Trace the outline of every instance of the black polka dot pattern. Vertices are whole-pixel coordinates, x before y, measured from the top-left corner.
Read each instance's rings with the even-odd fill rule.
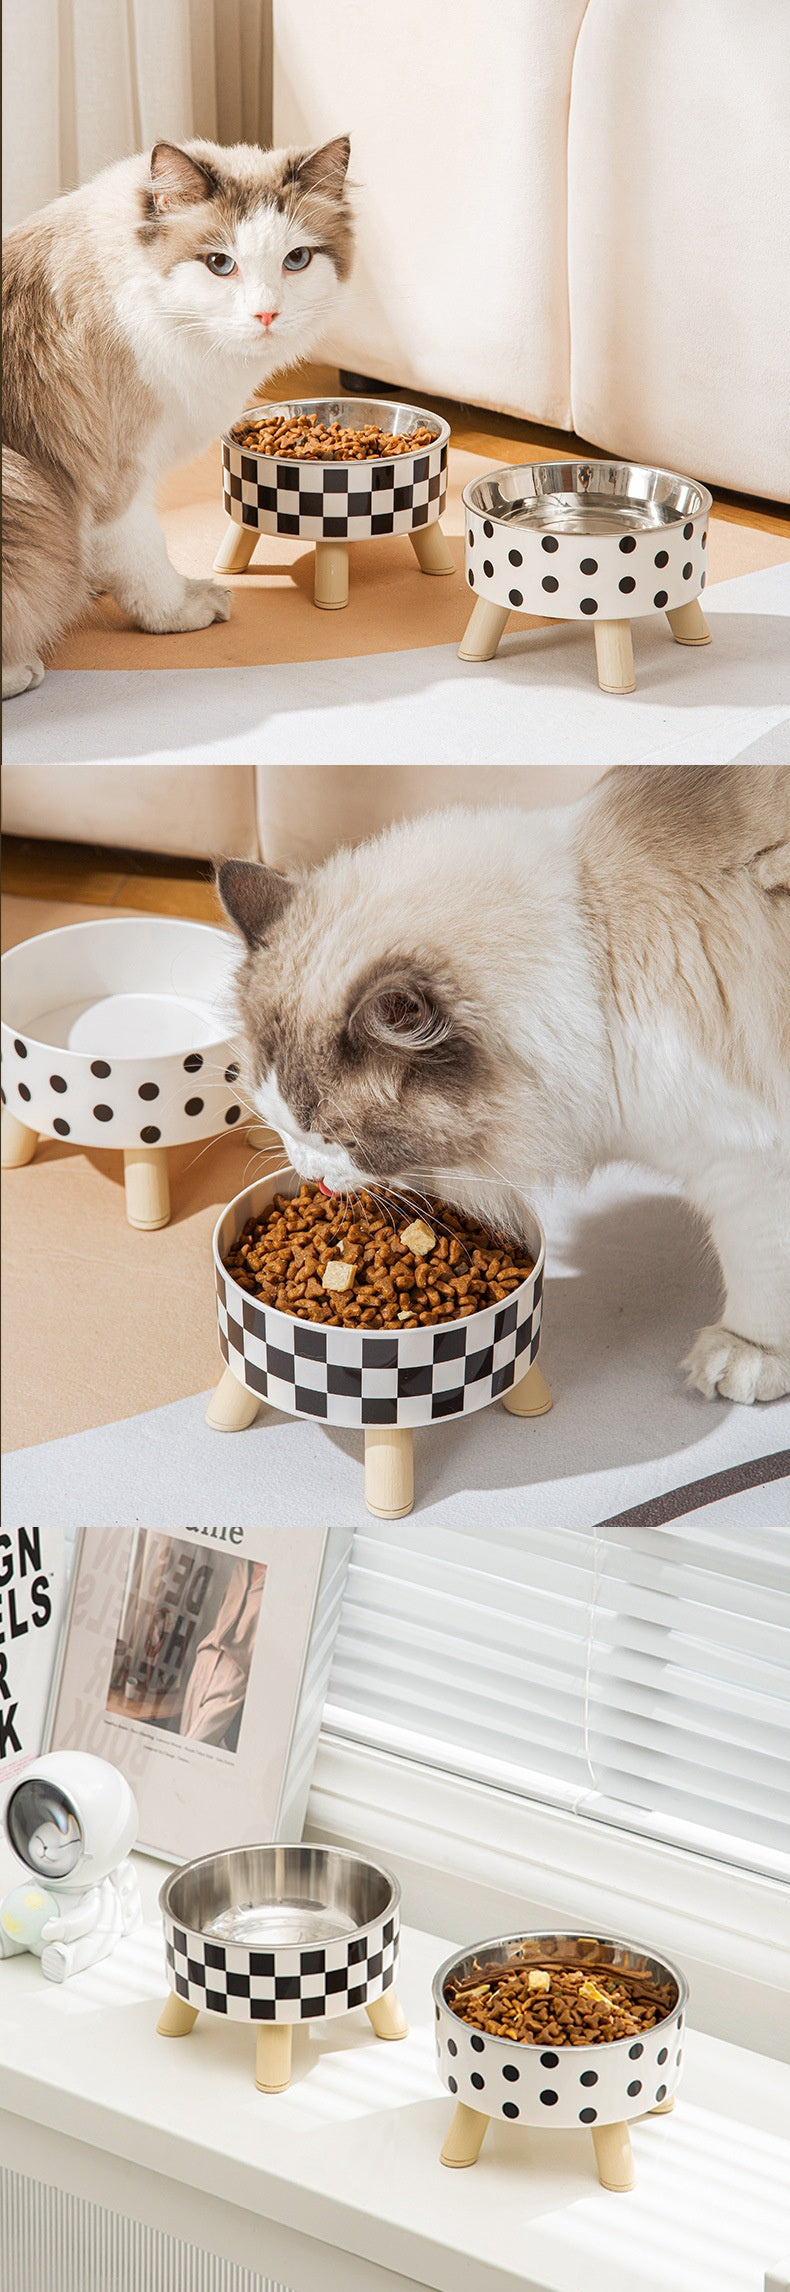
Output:
[[[707,535],[708,503],[690,518],[667,517],[657,533],[655,523],[634,526],[634,531],[591,532],[588,543],[558,526],[557,531],[532,529],[527,521],[514,536],[512,519],[492,508],[480,514],[473,498],[481,480],[467,488],[467,581],[479,598],[504,610],[584,623],[633,618],[671,610],[700,594],[704,583],[703,553]],[[513,585],[513,568],[518,567],[518,585]]]
[[[452,2035],[447,2022],[452,2018],[444,2006],[435,2032],[440,2074],[452,2094],[490,2116],[534,2126],[550,2120],[555,2128],[587,2127],[643,2117],[652,2107],[660,2107],[677,2085],[680,2066],[679,2023],[663,2024],[640,2040],[577,2050],[569,2045],[536,2054],[534,2049],[474,2028],[454,2022]],[[668,2080],[666,2065],[673,2056],[672,2082]],[[590,2067],[591,2049],[598,2064]]]
[[[155,1058],[152,1072],[141,1059],[90,1057],[63,1046],[48,1046],[16,1034],[4,1025],[2,1037],[6,1091],[3,1102],[16,1107],[19,1119],[36,1132],[87,1146],[100,1143],[113,1151],[138,1147],[179,1145],[198,1137],[218,1136],[242,1123],[244,1110],[234,1093],[242,1068],[229,1043],[213,1042],[206,1050]],[[195,1073],[201,1077],[197,1092],[189,1097],[184,1076]]]

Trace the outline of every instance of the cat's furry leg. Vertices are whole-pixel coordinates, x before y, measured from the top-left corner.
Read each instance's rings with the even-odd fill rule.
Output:
[[[31,660],[22,664],[3,665],[2,676],[2,696],[3,700],[17,695],[29,689],[36,689],[43,680],[44,672],[43,662],[36,656]]]
[[[23,455],[4,448],[2,462],[3,539],[2,544],[3,598],[3,655],[2,694],[3,700],[36,688],[44,677],[42,654],[50,649],[62,632],[78,619],[89,595],[83,567],[79,520],[68,486],[59,487]]]
[[[169,633],[202,629],[230,617],[231,592],[213,581],[189,579],[179,573],[168,557],[162,530],[152,503],[139,495],[122,517],[107,525],[93,527],[89,546],[90,568],[95,588],[109,591],[140,628],[152,633]]]
[[[719,1395],[741,1403],[774,1400],[790,1391],[790,1173],[777,1165],[772,1171],[757,1161],[717,1167],[695,1193],[696,1205],[706,1212],[724,1275],[727,1292],[721,1322],[700,1331],[683,1365],[691,1381],[708,1399]]]

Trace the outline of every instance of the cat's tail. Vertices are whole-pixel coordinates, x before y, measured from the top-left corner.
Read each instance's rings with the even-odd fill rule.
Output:
[[[4,448],[2,455],[3,693],[6,697],[41,681],[42,659],[50,651],[61,634],[81,616],[89,597],[76,504],[66,481],[60,483],[16,450]]]

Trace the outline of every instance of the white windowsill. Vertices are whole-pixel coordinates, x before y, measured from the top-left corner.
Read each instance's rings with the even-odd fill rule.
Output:
[[[403,1885],[404,1915],[416,1926],[445,1933],[461,1943],[524,1927],[608,1932],[651,1945],[681,1962],[691,1982],[695,2026],[720,2039],[790,2061],[790,1895],[783,1884],[570,1813],[328,1734],[322,1735],[313,1779],[306,1835],[365,1848],[393,1866]]]
[[[262,2096],[254,2086],[254,2034],[249,2028],[203,2015],[189,2039],[168,2042],[155,2035],[158,2002],[165,1995],[161,1925],[154,1906],[163,1866],[140,1860],[148,1924],[104,1963],[56,1989],[30,1957],[0,1963],[0,2149],[9,2167],[139,2218],[306,2292],[579,2292],[714,2292],[759,2292],[790,2236],[790,2145],[781,2132],[790,2119],[790,2070],[689,2028],[681,2094],[673,2116],[642,2121],[632,2131],[638,2186],[627,2195],[611,2195],[597,2186],[589,2137],[494,2124],[474,2170],[449,2174],[438,2157],[452,2107],[435,2068],[430,1980],[449,1947],[446,1936],[405,1930],[398,1987],[412,2027],[404,2044],[377,2043],[363,2015],[295,2032],[293,2085],[280,2096]]]

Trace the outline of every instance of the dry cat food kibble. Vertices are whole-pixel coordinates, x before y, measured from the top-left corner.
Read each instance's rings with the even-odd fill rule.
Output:
[[[666,2018],[677,2001],[677,1987],[671,1979],[661,1985],[649,1974],[594,1961],[580,1965],[477,1964],[461,1982],[449,1977],[444,1990],[445,2000],[458,2017],[493,2036],[522,2043],[585,2046],[638,2036]]]
[[[407,433],[384,432],[377,423],[344,428],[337,420],[326,426],[313,416],[269,416],[238,425],[232,433],[234,442],[256,453],[275,458],[294,458],[302,460],[365,461],[416,452],[435,443],[437,434],[423,423]]]
[[[403,1329],[461,1318],[505,1300],[533,1270],[532,1261],[507,1241],[436,1201],[417,1216],[395,1203],[363,1191],[351,1198],[338,1195],[323,1196],[316,1185],[303,1181],[295,1198],[278,1195],[262,1217],[250,1220],[223,1262],[237,1283],[255,1297],[288,1315],[338,1326]]]

